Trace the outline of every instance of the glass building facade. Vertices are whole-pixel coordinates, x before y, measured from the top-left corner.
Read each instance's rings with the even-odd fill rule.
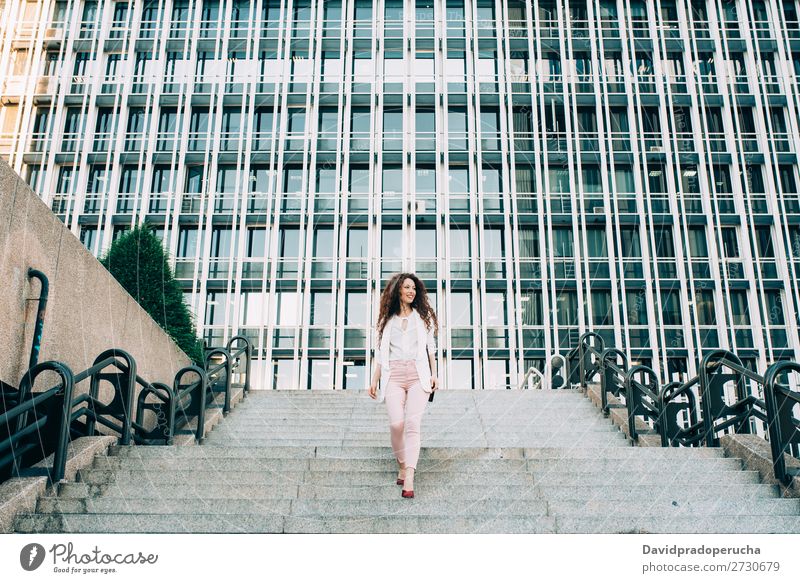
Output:
[[[254,371],[256,388],[364,389],[374,365],[378,298],[388,276],[402,269],[416,272],[425,282],[440,320],[437,354],[442,386],[453,389],[517,387],[531,365],[543,371],[552,355],[566,352],[586,329],[595,331],[667,380],[694,373],[704,350],[729,347],[759,369],[776,359],[799,358],[800,195],[798,191],[800,29],[797,0],[146,0],[3,0],[0,36],[0,152],[96,256],[130,226],[147,220],[165,243],[203,336],[215,346],[241,330],[258,346]]]

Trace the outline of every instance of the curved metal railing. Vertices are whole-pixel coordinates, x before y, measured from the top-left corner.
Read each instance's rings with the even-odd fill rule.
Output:
[[[54,452],[53,465],[45,471],[53,482],[63,479],[65,473],[67,444],[69,439],[69,425],[68,420],[71,406],[74,381],[72,373],[68,366],[56,361],[47,361],[35,365],[26,372],[20,383],[20,393],[27,396],[16,405],[0,415],[0,480],[19,475],[21,469],[47,457]],[[58,384],[43,392],[33,393],[33,387],[36,379],[43,373],[49,371],[56,373],[59,378]],[[27,421],[32,415],[33,421]]]
[[[544,375],[535,367],[530,367],[526,372],[518,388],[521,389],[541,389],[545,381]]]
[[[720,436],[725,433],[751,434],[755,424],[761,423],[768,433],[773,459],[776,478],[786,485],[800,475],[800,469],[787,466],[784,456],[800,457],[800,392],[789,384],[789,373],[800,373],[800,363],[781,362],[771,365],[763,376],[745,367],[740,358],[728,350],[718,349],[707,353],[701,361],[698,375],[684,383],[672,382],[660,388],[657,376],[652,369],[639,365],[629,368],[625,354],[616,348],[603,349],[604,344],[597,334],[589,332],[580,337],[578,345],[568,353],[569,379],[576,379],[584,390],[596,375],[600,375],[601,406],[605,415],[613,407],[626,407],[630,438],[634,441],[644,432],[636,426],[637,419],[642,419],[652,427],[651,433],[660,435],[662,446],[718,446]],[[609,405],[609,396],[624,397],[624,404]],[[754,385],[762,388],[764,399],[759,398],[752,390]]]
[[[791,455],[796,458],[800,457],[800,393],[791,389],[788,382],[790,372],[800,373],[800,364],[793,362],[780,362],[772,365],[767,369],[765,376],[765,400],[774,472],[777,479],[785,485],[789,485],[794,477],[800,478],[800,469],[787,467],[785,455]]]
[[[250,389],[250,373],[252,346],[246,337],[236,336],[223,348],[215,348],[208,353],[206,369],[191,365],[178,371],[171,387],[163,383],[150,383],[138,376],[136,363],[131,355],[121,349],[111,349],[99,354],[90,368],[75,374],[63,363],[52,361],[35,364],[23,376],[14,399],[0,414],[0,480],[20,475],[20,470],[54,453],[53,467],[45,469],[52,482],[64,479],[68,442],[74,437],[98,434],[98,425],[119,434],[119,445],[134,443],[152,445],[173,443],[176,429],[196,420],[195,439],[200,443],[205,436],[206,409],[214,400],[214,392],[224,392],[223,413],[229,412],[234,373],[245,378],[240,385],[246,394]],[[58,374],[59,382],[44,392],[32,392],[36,378],[48,371]],[[107,403],[100,398],[101,383],[111,384],[111,400]],[[87,380],[91,383],[86,393],[73,397],[75,385]],[[148,429],[145,417],[148,413],[155,416],[153,427]],[[216,356],[222,356],[222,363],[211,363]],[[137,386],[140,394],[135,398]]]

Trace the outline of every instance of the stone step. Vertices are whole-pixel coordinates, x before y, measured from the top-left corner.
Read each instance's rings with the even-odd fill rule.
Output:
[[[433,415],[448,415],[471,414],[478,412],[490,412],[502,415],[517,411],[523,411],[527,413],[536,413],[543,410],[549,410],[567,413],[571,411],[594,411],[597,415],[601,415],[600,410],[588,399],[570,396],[569,398],[540,400],[534,399],[507,401],[493,403],[470,401],[450,405],[436,402],[432,403],[426,402],[425,413]],[[376,416],[387,414],[387,408],[385,403],[370,402],[338,404],[332,403],[294,401],[286,404],[268,403],[253,403],[238,405],[235,410],[237,415],[255,415],[268,412],[277,417],[281,415],[322,415],[330,417],[337,415]]]
[[[37,508],[37,513],[76,514],[197,514],[250,514],[254,515],[269,514],[282,516],[290,514],[292,504],[295,498],[251,500],[184,496],[180,498],[167,499],[163,498],[139,498],[103,497],[74,499],[54,497],[40,499]]]
[[[547,439],[576,436],[592,439],[596,434],[603,435],[615,435],[620,433],[610,426],[583,429],[579,432],[540,428],[516,431],[502,430],[493,430],[489,428],[474,428],[470,431],[443,431],[433,427],[427,427],[423,424],[421,430],[423,439],[458,439],[478,437],[483,435],[494,438]],[[378,431],[359,431],[351,429],[336,430],[298,431],[290,431],[246,430],[239,428],[227,430],[223,428],[215,436],[215,442],[225,437],[232,440],[255,439],[371,439],[379,440],[389,438],[390,434],[388,426]]]
[[[458,398],[482,399],[515,397],[521,395],[532,395],[545,397],[567,395],[569,394],[583,396],[579,389],[537,390],[507,390],[481,390],[459,389],[454,388],[441,390],[437,395],[453,399]],[[254,400],[259,399],[277,399],[284,398],[297,399],[301,398],[322,399],[327,398],[334,399],[369,398],[366,390],[339,390],[326,389],[322,390],[253,390],[248,395],[248,399]]]
[[[686,502],[670,501],[632,500],[628,502],[596,500],[588,501],[562,501],[550,502],[543,499],[492,498],[450,499],[425,497],[421,495],[411,505],[396,492],[394,499],[365,500],[353,499],[296,499],[234,500],[223,498],[148,499],[142,498],[97,498],[75,499],[45,498],[39,501],[38,513],[75,514],[215,514],[224,516],[230,514],[316,516],[431,516],[456,517],[479,516],[548,516],[589,518],[654,517],[672,518],[693,516],[698,518],[712,516],[726,518],[744,514],[748,516],[797,516],[800,501],[789,499],[740,500],[712,499]]]
[[[423,436],[423,442],[429,447],[449,447],[453,448],[466,447],[552,447],[573,448],[586,441],[570,437],[548,435],[522,438],[518,436],[483,436],[452,438],[438,438]],[[227,444],[231,447],[304,446],[337,446],[345,447],[356,446],[391,447],[390,437],[362,439],[346,438],[307,439],[286,437],[220,437],[212,434],[205,443],[218,445]],[[628,447],[628,440],[621,434],[606,434],[600,433],[592,436],[592,445],[599,448],[615,446],[620,447]]]
[[[425,415],[457,418],[462,415],[491,414],[506,416],[519,412],[529,415],[551,414],[566,415],[570,414],[602,416],[600,409],[585,400],[554,401],[515,403],[509,403],[502,406],[491,406],[473,403],[469,405],[454,407],[438,407],[434,404],[426,404]],[[332,418],[346,416],[352,416],[362,418],[381,418],[388,414],[385,404],[373,404],[369,408],[357,407],[332,407],[325,404],[310,406],[300,403],[292,407],[284,408],[275,408],[253,405],[249,407],[238,406],[233,413],[238,417],[249,417],[256,418],[265,413],[277,419],[288,417],[317,417]]]
[[[599,424],[611,426],[611,421],[591,412],[585,414],[573,411],[562,414],[544,411],[537,414],[529,414],[507,415],[481,412],[465,414],[435,415],[424,413],[420,421],[425,424],[457,428],[467,428],[481,424],[494,427],[503,427],[507,426],[516,428],[543,425],[560,427]],[[290,416],[275,416],[268,413],[244,417],[231,414],[222,426],[238,426],[273,427],[279,429],[296,427],[306,430],[320,426],[347,427],[370,427],[381,428],[388,427],[389,421],[388,415],[377,417],[364,417],[353,415],[344,415],[328,417],[295,414]]]
[[[524,395],[519,398],[488,400],[471,398],[460,400],[447,398],[439,399],[442,394],[437,395],[433,403],[426,402],[426,410],[433,412],[471,410],[477,408],[501,411],[517,408],[549,407],[595,407],[591,401],[582,395],[573,393],[545,397]],[[344,401],[289,399],[282,400],[256,399],[248,399],[237,406],[236,411],[265,410],[287,412],[298,412],[308,410],[317,410],[327,412],[346,411],[351,410],[367,412],[382,412],[386,410],[385,401],[381,403],[367,399],[353,399]]]
[[[169,484],[182,488],[186,485],[194,483],[211,485],[223,482],[233,489],[238,485],[262,485],[274,487],[304,483],[317,484],[350,484],[377,485],[394,484],[397,475],[397,471],[368,471],[344,473],[336,472],[283,471],[279,472],[218,472],[208,469],[173,472],[122,470],[103,470],[89,469],[80,471],[78,479],[88,484],[123,485],[129,482],[135,482],[140,485],[151,484]],[[415,478],[416,485],[449,483],[466,485],[497,484],[508,485],[533,484],[533,475],[526,472],[420,472]]]
[[[555,533],[555,519],[548,517],[521,517],[508,519],[487,517],[464,518],[418,517],[330,517],[255,515],[174,515],[153,514],[139,515],[115,514],[52,515],[24,515],[17,519],[17,532],[24,533],[266,533],[476,533]]]
[[[218,458],[211,462],[200,462],[195,459],[181,459],[161,460],[157,459],[141,460],[97,457],[93,467],[97,469],[121,470],[151,472],[176,472],[206,469],[221,472],[260,471],[272,472],[309,470],[314,471],[348,472],[355,471],[395,471],[399,465],[393,460],[312,458],[308,459],[275,458],[269,459],[252,459],[245,457]],[[464,470],[490,472],[526,471],[528,462],[523,459],[517,460],[505,459],[471,460],[468,466],[461,460],[429,460],[423,467],[427,471]]]
[[[38,513],[82,514],[214,514],[221,515],[238,514],[261,515],[265,514],[284,515],[364,516],[368,515],[397,516],[411,515],[444,516],[501,516],[507,514],[529,516],[546,516],[548,505],[545,500],[537,499],[520,500],[512,499],[501,500],[488,498],[467,500],[461,500],[420,498],[411,503],[401,498],[398,488],[393,499],[383,500],[321,499],[313,500],[299,499],[239,500],[196,498],[166,500],[150,499],[93,498],[76,500],[49,498],[40,500]]]
[[[457,419],[462,416],[488,415],[502,417],[518,416],[525,417],[559,416],[594,417],[603,418],[599,409],[590,403],[577,401],[579,402],[510,404],[501,408],[478,405],[444,409],[435,408],[431,405],[427,406],[424,413],[425,416]],[[358,419],[382,419],[388,416],[385,405],[381,405],[371,409],[352,408],[310,407],[299,405],[295,408],[285,409],[273,409],[266,407],[237,408],[232,413],[236,418],[259,419],[265,415],[275,419],[297,418],[304,419],[331,419],[352,417]]]
[[[606,486],[616,485],[620,487],[628,488],[633,485],[650,485],[655,488],[678,483],[689,485],[707,484],[709,488],[720,491],[720,484],[738,484],[749,483],[753,484],[760,483],[759,473],[755,471],[742,471],[697,472],[693,471],[679,472],[659,469],[650,471],[642,475],[611,473],[581,472],[560,473],[544,472],[535,474],[535,484],[568,487],[583,485]]]
[[[427,427],[423,424],[421,429],[423,441],[427,438],[452,439],[456,438],[471,439],[482,436],[503,438],[510,437],[550,439],[555,438],[566,439],[571,438],[579,440],[587,436],[591,438],[625,437],[623,433],[611,426],[583,431],[545,430],[510,431],[485,429],[478,426],[469,431],[459,431],[445,432],[432,427]],[[239,441],[246,440],[287,439],[355,439],[372,440],[389,438],[390,433],[388,425],[383,430],[372,432],[358,432],[350,430],[323,430],[311,432],[261,432],[242,430],[235,428],[220,428],[211,433],[207,439],[213,438],[217,440],[228,438]]]
[[[583,447],[571,449],[555,448],[431,448],[422,446],[419,459],[520,459],[524,458],[553,460],[560,459],[625,459],[670,460],[724,458],[724,451],[720,448],[646,448],[637,447],[621,448],[601,448]],[[264,458],[291,458],[378,459],[395,459],[390,449],[379,447],[274,446],[246,449],[207,444],[201,447],[189,446],[163,446],[151,447],[129,446],[112,446],[109,451],[112,457],[139,459],[159,459],[163,458],[206,459],[227,458],[233,456],[246,455],[253,459]]]
[[[611,423],[603,419],[584,421],[574,421],[558,419],[536,420],[526,420],[522,422],[508,423],[493,420],[490,422],[472,421],[465,423],[439,422],[425,417],[420,424],[429,431],[450,432],[474,431],[481,428],[490,431],[521,432],[534,430],[539,431],[582,431],[591,430],[614,431],[617,429]],[[367,433],[389,431],[389,418],[375,423],[360,423],[346,419],[334,421],[324,421],[302,422],[298,420],[294,422],[274,423],[267,421],[253,421],[243,422],[239,419],[232,419],[230,423],[221,424],[218,428],[220,432],[239,432],[291,434],[319,433],[333,431],[363,432]]]
[[[509,500],[486,498],[482,499],[458,500],[429,499],[421,497],[410,500],[402,499],[398,490],[395,500],[352,500],[318,499],[314,500],[300,499],[292,503],[292,516],[323,516],[327,517],[346,516],[432,516],[453,517],[486,516],[496,517],[511,515],[515,516],[542,517],[547,516],[547,502],[543,500]]]
[[[212,514],[149,514],[29,514],[19,516],[15,523],[16,532],[21,533],[205,533],[283,533],[284,518],[279,515],[238,514],[223,516]]]
[[[742,468],[741,460],[734,458],[689,459],[672,461],[639,459],[632,460],[606,459],[560,460],[492,459],[470,460],[467,465],[464,460],[441,458],[424,460],[417,467],[425,471],[463,470],[505,472],[509,471],[564,472],[640,473],[655,470],[671,469],[675,472],[737,470]],[[224,472],[241,471],[298,471],[308,469],[312,471],[390,471],[397,468],[397,463],[394,459],[280,458],[255,458],[247,456],[237,457],[233,453],[227,458],[215,458],[212,462],[195,459],[138,459],[100,456],[95,459],[93,467],[97,469],[157,471],[181,471],[206,468]]]
[[[225,483],[207,484],[181,484],[177,490],[172,483],[146,484],[123,483],[93,484],[82,482],[67,482],[59,485],[58,494],[60,498],[73,499],[104,497],[118,499],[149,499],[224,498],[234,500],[256,500],[310,498],[371,500],[396,499],[399,486],[389,483],[374,485],[296,484],[283,485],[279,488],[267,487],[263,484],[237,484],[233,487]],[[546,499],[552,501],[574,501],[582,505],[590,501],[613,501],[617,503],[638,500],[678,502],[684,505],[699,500],[719,500],[720,492],[705,485],[667,484],[654,490],[651,486],[626,486],[624,490],[614,486],[578,486],[566,489],[555,486],[526,486],[499,484],[484,486],[477,484],[428,483],[420,496],[433,499],[448,498],[469,500],[486,498],[507,499]],[[778,486],[763,484],[730,484],[725,486],[724,495],[726,499],[744,501],[759,498],[778,498],[780,494]],[[422,483],[418,476],[415,489]]]
[[[680,517],[642,517],[610,516],[603,518],[583,517],[556,517],[557,533],[582,533],[586,534],[615,533],[705,534],[716,533],[741,534],[757,534],[780,533],[787,534],[800,533],[800,516],[752,516],[745,513],[734,516]]]
[[[627,473],[632,472],[637,474],[665,468],[673,468],[675,472],[694,471],[710,471],[737,470],[742,469],[742,461],[737,458],[716,458],[669,460],[663,459],[586,459],[577,460],[571,459],[563,460],[532,459],[527,461],[527,470],[535,472],[562,472],[566,473],[575,471],[588,472],[617,473]]]
[[[759,472],[742,470],[742,460],[725,456],[721,448],[631,448],[628,440],[582,393],[571,391],[442,391],[423,416],[421,449],[413,500],[403,500],[396,484],[397,464],[392,453],[385,405],[371,400],[364,391],[275,391],[251,394],[207,436],[202,446],[112,447],[110,457],[96,456],[92,467],[79,471],[76,482],[58,484],[58,495],[39,499],[37,514],[21,515],[16,522],[17,532],[232,533],[349,533],[434,532],[438,533],[749,532],[800,532],[800,500],[781,497],[779,487],[760,483]]]
[[[498,484],[485,486],[476,485],[424,484],[420,476],[416,476],[414,487],[421,497],[429,498],[450,497],[469,500],[474,498],[519,499],[545,499],[551,501],[567,501],[585,505],[589,501],[607,501],[619,505],[631,500],[688,503],[700,500],[718,500],[721,494],[705,485],[666,484],[655,489],[650,485],[626,485],[623,490],[613,485],[609,486],[579,485],[569,488],[541,485],[521,488],[517,485]],[[349,497],[356,499],[373,499],[396,498],[399,486],[393,485],[382,486],[310,484],[298,484],[298,497],[334,499]],[[725,486],[725,497],[742,503],[757,498],[768,499],[780,497],[780,492],[777,486],[757,483],[753,484],[730,484]]]
[[[253,515],[249,514],[220,516],[212,514],[178,515],[149,514],[141,515],[109,514],[78,515],[23,515],[16,521],[17,531],[21,533],[56,533],[60,532],[91,533],[365,533],[622,533],[800,533],[800,517],[786,516],[768,517],[764,516],[708,517],[695,518],[633,517],[580,518],[574,517],[491,517],[445,518],[428,516],[334,517]],[[402,501],[413,503],[417,499]]]
[[[589,518],[594,516],[598,517],[609,516],[617,517],[660,516],[666,517],[693,516],[699,517],[713,515],[729,517],[745,514],[749,516],[761,516],[796,515],[800,514],[800,500],[776,498],[730,498],[727,494],[723,497],[700,499],[681,499],[665,500],[633,499],[623,502],[598,499],[587,500],[554,501],[549,504],[549,514],[557,517],[568,516]]]
[[[512,436],[506,437],[496,437],[490,436],[486,438],[486,447],[508,447],[522,441],[522,444],[527,447],[553,447],[572,448],[579,444],[585,443],[585,440],[581,439],[552,437],[543,439],[516,439]],[[630,445],[626,437],[620,433],[615,435],[604,435],[600,434],[591,437],[596,447],[629,447]],[[431,446],[445,445],[436,440],[427,440]],[[344,445],[351,445],[345,441]]]
[[[436,534],[507,533],[555,534],[555,519],[551,517],[539,516],[502,517],[498,518],[489,516],[457,518],[445,518],[429,516],[408,517],[374,516],[355,517],[343,516],[338,517],[320,516],[290,516],[285,518],[284,533],[326,533],[403,534],[426,533]]]
[[[480,484],[482,479],[488,484],[534,483],[545,485],[645,485],[661,486],[672,483],[705,484],[718,489],[718,484],[747,483],[759,483],[759,476],[757,471],[709,471],[688,469],[658,468],[641,475],[571,471],[567,473],[541,472],[533,473],[522,470],[496,471],[459,471],[419,468],[414,480],[418,484],[439,483]],[[79,471],[79,480],[91,484],[103,484],[136,481],[140,483],[213,483],[221,481],[231,484],[288,484],[311,483],[376,484],[393,483],[396,477],[396,470],[355,470],[347,472],[318,470],[314,471],[293,471],[289,470],[269,471],[216,471],[210,468],[175,470],[167,472],[160,470],[129,469],[109,470],[89,469]]]

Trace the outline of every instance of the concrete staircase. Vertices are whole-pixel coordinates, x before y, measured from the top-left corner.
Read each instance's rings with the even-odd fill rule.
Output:
[[[76,482],[61,484],[57,496],[40,499],[36,513],[17,517],[17,532],[193,532],[516,533],[660,532],[665,533],[800,533],[800,499],[781,498],[777,487],[760,483],[757,472],[743,470],[741,459],[725,458],[721,449],[632,448],[621,433],[579,392],[563,391],[443,391],[429,404],[422,425],[422,450],[415,480],[416,499],[402,499],[395,481],[397,466],[391,453],[385,405],[374,402],[363,392],[253,392],[210,433],[203,446],[113,447],[110,455],[96,457],[92,468],[80,471]]]

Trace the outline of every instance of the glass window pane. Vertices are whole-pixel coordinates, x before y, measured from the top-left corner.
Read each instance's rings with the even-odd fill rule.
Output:
[[[504,257],[504,252],[503,229],[486,229],[484,233],[485,248],[484,251],[484,258],[500,258]]]
[[[527,325],[540,326],[544,324],[543,313],[542,292],[538,291],[522,292],[521,302],[522,310],[522,324]]]
[[[468,326],[472,325],[472,307],[471,292],[453,292],[450,294],[451,300],[451,326],[455,327],[460,326]]]
[[[367,326],[367,316],[369,312],[369,308],[367,304],[367,294],[363,292],[347,292],[346,296],[345,315],[345,324],[350,325],[354,325]]]
[[[465,227],[452,225],[450,228],[450,255],[454,258],[466,258],[470,257],[470,237],[469,228]]]
[[[742,291],[731,291],[729,295],[734,325],[750,325],[748,302],[746,292]]]
[[[696,294],[696,310],[699,325],[707,325],[709,326],[716,325],[716,317],[714,305],[714,296],[712,291],[698,291]]]
[[[300,324],[301,320],[299,297],[299,292],[276,292],[276,300],[273,304],[273,321],[276,325],[291,326],[296,326]]]
[[[573,326],[577,325],[578,321],[577,293],[570,291],[560,291],[556,298],[557,315],[558,323],[563,326]]]
[[[332,305],[332,293],[328,292],[313,292],[311,298],[311,325],[329,325],[333,322]]]
[[[347,256],[353,258],[367,256],[368,240],[368,230],[365,228],[350,228],[348,231],[348,243]]]
[[[382,235],[381,256],[384,258],[402,258],[403,253],[402,238],[402,232],[400,229],[392,228],[384,228],[382,231]]]
[[[309,365],[310,383],[309,388],[312,390],[318,390],[333,389],[333,384],[332,366],[330,361],[326,359],[309,359]]]
[[[487,292],[485,295],[486,309],[486,326],[502,326],[507,324],[505,304],[505,292]]]
[[[419,228],[415,230],[415,237],[416,257],[433,258],[437,257],[436,237],[436,233],[435,229],[425,228]]]
[[[610,291],[591,291],[592,308],[593,324],[597,326],[613,325],[613,316],[611,302],[611,295]]]
[[[633,292],[630,291],[625,293],[626,311],[629,325],[648,325],[646,294],[644,290]]]
[[[455,359],[450,362],[451,382],[452,388],[470,390],[475,389],[474,384],[473,361],[470,359]]]

